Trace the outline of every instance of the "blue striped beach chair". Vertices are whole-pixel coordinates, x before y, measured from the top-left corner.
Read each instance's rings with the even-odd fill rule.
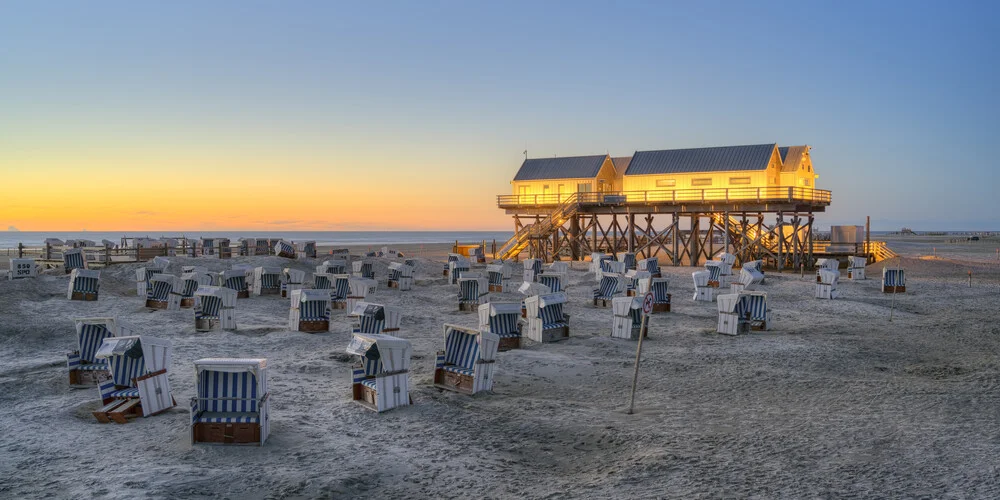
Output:
[[[388,288],[396,288],[402,291],[411,290],[414,282],[413,275],[413,267],[399,262],[392,262],[388,264],[389,274],[387,284]]]
[[[499,337],[492,333],[446,324],[444,328],[445,350],[437,352],[434,376],[434,385],[441,388],[469,395],[473,395],[483,391],[491,391],[493,387],[495,368],[495,359],[498,349]]]
[[[866,275],[867,257],[863,256],[848,256],[848,279],[855,280],[866,280]]]
[[[624,253],[619,253],[616,260],[624,264],[625,271],[632,270],[636,270],[636,257],[634,253],[626,252],[622,252]]]
[[[199,245],[200,255],[205,256],[216,255],[217,253],[215,248],[216,242],[216,238],[200,238]]]
[[[523,261],[523,282],[531,282],[536,281],[542,270],[542,259],[530,258]]]
[[[347,261],[343,259],[332,259],[330,260],[326,260],[320,265],[316,267],[316,273],[331,274],[347,274]]]
[[[136,282],[136,292],[138,297],[146,297],[150,282],[150,280],[153,276],[165,273],[169,263],[166,259],[155,261],[149,263],[144,267],[140,267],[135,270]]]
[[[254,268],[253,275],[253,294],[257,296],[268,295],[280,295],[281,287],[281,282],[283,275],[283,269],[278,267],[262,267]]]
[[[649,272],[651,277],[656,278],[661,277],[661,271],[658,262],[658,258],[646,258],[638,261],[636,267],[637,270]]]
[[[181,285],[179,279],[171,275],[165,274],[151,276],[145,299],[145,307],[151,309],[179,310],[182,293]]]
[[[600,270],[596,277],[599,282],[606,274],[623,275],[626,271],[625,266],[623,262],[613,260],[609,259],[600,260]]]
[[[373,279],[375,278],[373,263],[367,260],[362,260],[360,261],[356,261],[352,263],[353,276],[355,277]]]
[[[448,275],[450,284],[457,284],[459,279],[463,277],[463,273],[469,273],[471,265],[469,261],[460,256],[459,259],[455,261],[450,261],[448,264],[449,267],[447,275]]]
[[[205,272],[195,271],[182,274],[180,281],[182,288],[179,307],[184,308],[190,308],[195,306],[195,292],[202,286],[211,286],[213,282],[212,276]]]
[[[375,292],[378,284],[376,280],[369,278],[361,278],[350,276],[348,282],[348,294],[345,301],[345,309],[348,311],[353,311],[357,303],[365,301],[367,297]]]
[[[564,284],[565,275],[561,273],[550,272],[546,272],[537,276],[537,282],[549,288],[553,292],[559,292],[564,291],[563,282]]]
[[[629,270],[624,275],[625,280],[626,294],[628,296],[637,296],[637,289],[639,280],[645,279],[651,276],[647,271]]]
[[[305,241],[300,244],[301,251],[300,257],[305,258],[313,258],[313,259],[317,257],[317,246],[315,241]]]
[[[458,281],[459,288],[458,299],[459,311],[476,311],[481,304],[488,303],[490,298],[488,286],[486,278],[460,278]]]
[[[711,260],[704,263],[705,270],[709,272],[708,286],[715,288],[720,288],[720,280],[723,273],[723,262]],[[728,287],[727,283],[726,287]]]
[[[671,308],[671,295],[669,292],[669,278],[648,277],[638,280],[636,297],[644,297],[646,293],[653,293],[654,299],[652,313],[665,312],[670,312]]]
[[[512,270],[510,264],[506,263],[495,263],[487,266],[487,275],[489,291],[494,292],[505,292],[510,290],[511,284],[511,278]]]
[[[410,367],[412,347],[409,341],[388,335],[355,333],[346,350],[350,354],[358,356],[359,360],[352,368],[352,399],[359,404],[377,412],[382,412],[398,407],[412,404],[409,395],[408,371]]]
[[[273,244],[273,248],[271,250],[276,256],[292,259],[296,259],[296,250],[294,245],[283,240],[279,240]]]
[[[632,297],[617,297],[613,299],[612,304],[613,319],[612,324],[611,337],[638,341],[642,324],[642,308],[643,300],[641,297]],[[648,331],[641,332],[648,337]]]
[[[106,337],[95,355],[98,360],[103,360],[107,365],[111,378],[98,385],[103,407],[93,413],[98,422],[105,423],[111,422],[126,423],[128,418],[139,416],[146,417],[160,413],[176,405],[171,393],[168,374],[171,363],[171,344],[168,340],[143,335],[120,337]]]
[[[563,307],[566,302],[566,293],[559,292],[545,295],[532,296],[525,299],[526,318],[527,328],[524,334],[527,338],[536,342],[553,342],[569,338],[569,315],[564,313]]]
[[[350,285],[351,277],[345,274],[333,275],[333,284],[330,290],[331,300],[333,309],[346,309],[347,300],[350,295]]]
[[[820,284],[820,270],[825,269],[829,270],[838,271],[839,269],[839,260],[832,258],[825,258],[821,259],[817,259],[816,264],[816,282]]]
[[[196,304],[194,310],[195,331],[210,331],[217,328],[225,330],[233,330],[237,329],[235,317],[236,292],[229,288],[214,286],[200,286],[195,292]]]
[[[709,281],[711,276],[711,272],[706,270],[692,272],[692,277],[695,288],[694,301],[700,301],[711,302],[715,300],[716,294],[718,288],[709,285]]]
[[[448,260],[444,263],[443,270],[443,276],[448,277],[450,270],[450,264],[457,261],[463,257],[459,254],[455,253],[449,253],[447,259]]]
[[[129,336],[134,332],[133,328],[113,317],[104,318],[83,318],[75,320],[75,324],[77,343],[77,350],[67,354],[67,367],[69,375],[69,385],[75,388],[94,387],[111,378],[107,363],[96,358],[96,354],[106,338],[118,336]]]
[[[768,330],[770,326],[770,312],[767,307],[767,301],[766,292],[750,291],[737,294],[726,294],[718,296],[717,304],[719,315],[718,332],[729,335],[736,335],[742,333],[747,333],[752,330]]]
[[[606,307],[610,306],[612,299],[616,297],[624,295],[624,291],[626,287],[624,276],[620,274],[605,273],[602,277],[598,286],[594,291],[593,298],[593,306]]]
[[[905,269],[897,268],[892,269],[888,268],[883,268],[882,289],[883,293],[905,293],[906,289],[905,284]]]
[[[521,348],[522,327],[521,322],[522,304],[517,302],[507,303],[490,302],[479,306],[479,329],[498,335],[499,341],[499,351]]]
[[[286,298],[290,297],[290,291],[304,288],[304,285],[306,273],[300,270],[291,268],[283,268],[280,283],[280,295],[282,298]]]
[[[216,241],[218,258],[223,259],[228,259],[232,257],[232,252],[231,243],[229,239],[225,238],[218,238]]]
[[[74,269],[70,276],[67,293],[68,300],[95,301],[99,299],[99,285],[100,271],[96,270],[80,269]]]
[[[274,254],[274,249],[270,238],[255,238],[254,241],[253,256],[266,256]],[[275,244],[277,241],[275,239]]]
[[[192,444],[205,443],[233,445],[250,445],[263,446],[269,434],[269,397],[267,360],[263,358],[208,358],[195,361],[197,396],[190,400],[190,428]]]
[[[596,279],[599,281],[600,279],[600,274],[603,268],[603,261],[608,260],[614,260],[611,256],[604,253],[598,252],[592,252],[591,255],[591,262],[589,270],[597,275]]]
[[[236,294],[236,298],[249,298],[249,292],[246,279],[247,270],[241,269],[224,270],[221,276],[221,282],[223,287],[233,290]]]
[[[840,272],[837,270],[833,270],[826,268],[818,270],[820,280],[816,285],[815,298],[822,299],[835,299],[839,297],[839,286]]]
[[[325,290],[311,290],[302,289],[291,291],[288,330],[312,333],[329,331],[331,314],[330,294]]]
[[[395,307],[361,301],[356,303],[349,316],[351,321],[353,333],[368,334],[381,334],[398,332],[401,320],[401,310]]]
[[[82,249],[78,248],[74,248],[72,249],[68,249],[63,252],[64,269],[66,274],[70,274],[75,269],[87,269],[86,259]]]

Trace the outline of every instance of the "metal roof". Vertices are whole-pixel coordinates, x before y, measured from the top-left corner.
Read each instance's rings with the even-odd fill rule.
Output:
[[[612,161],[617,172],[625,172],[627,169],[632,158],[631,156],[627,157],[612,157]]]
[[[767,168],[776,144],[768,144],[699,148],[635,152],[625,175],[665,174],[749,170],[762,170]]]
[[[522,181],[552,179],[585,178],[593,178],[597,176],[608,155],[596,155],[594,156],[564,157],[526,159],[515,176],[513,181]]]
[[[808,146],[801,146],[781,147],[779,150],[782,160],[782,172],[796,172],[800,166],[803,155],[808,152]]]

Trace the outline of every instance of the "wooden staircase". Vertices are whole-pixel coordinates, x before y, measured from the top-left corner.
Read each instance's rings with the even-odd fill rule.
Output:
[[[493,258],[500,260],[507,260],[516,258],[522,251],[526,249],[532,240],[549,237],[568,220],[577,213],[580,207],[578,193],[573,193],[564,200],[547,216],[536,223],[524,226],[499,248]]]

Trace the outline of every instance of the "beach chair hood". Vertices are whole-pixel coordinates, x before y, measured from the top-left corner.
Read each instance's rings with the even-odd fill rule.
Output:
[[[383,372],[389,373],[407,371],[410,367],[410,360],[412,353],[412,347],[409,341],[388,335],[382,334],[365,334],[355,333],[346,349],[347,353],[364,357],[370,360],[379,360]]]

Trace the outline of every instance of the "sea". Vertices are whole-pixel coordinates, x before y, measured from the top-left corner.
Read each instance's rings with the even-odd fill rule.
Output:
[[[64,241],[72,239],[85,239],[99,242],[105,239],[119,243],[123,237],[174,238],[186,237],[193,240],[202,237],[228,238],[234,242],[240,238],[278,238],[296,242],[303,241],[314,241],[323,246],[350,245],[354,246],[367,245],[377,246],[401,244],[468,243],[475,243],[485,241],[489,244],[496,240],[497,244],[501,244],[511,237],[513,233],[509,231],[213,231],[209,232],[195,231],[132,231],[100,232],[94,231],[60,232],[0,231],[0,249],[16,248],[19,242],[26,247],[41,247],[47,238],[57,238]]]

